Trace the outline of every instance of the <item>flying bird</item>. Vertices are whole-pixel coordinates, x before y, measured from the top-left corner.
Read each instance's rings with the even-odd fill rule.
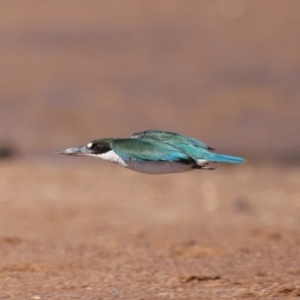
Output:
[[[116,163],[124,167],[138,172],[150,174],[163,174],[184,172],[196,169],[214,170],[216,168],[209,164],[219,162],[236,164],[240,164],[246,161],[244,158],[215,153],[213,148],[207,146],[206,144],[191,137],[176,133],[157,130],[148,130],[146,131],[134,133],[131,138],[106,138],[94,140],[83,146],[79,146],[55,152],[59,154],[78,156],[92,156]]]

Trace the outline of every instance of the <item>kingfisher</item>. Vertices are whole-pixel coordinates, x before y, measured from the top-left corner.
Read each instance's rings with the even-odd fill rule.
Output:
[[[215,153],[213,148],[198,140],[188,136],[172,132],[157,130],[148,130],[146,131],[133,133],[131,138],[104,138],[94,140],[85,145],[58,151],[56,153],[65,155],[78,156],[92,156],[116,163],[123,167],[139,172],[149,174],[163,174],[184,172],[197,169],[210,170],[215,170],[216,168],[209,164],[220,162],[224,163],[239,164],[244,163],[246,160],[240,157]]]

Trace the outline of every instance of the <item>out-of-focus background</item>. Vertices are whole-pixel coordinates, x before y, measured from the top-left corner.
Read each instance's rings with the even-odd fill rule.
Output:
[[[0,24],[0,140],[8,140],[14,143],[22,153],[35,155],[51,153],[58,148],[85,142],[98,137],[116,136],[125,137],[138,130],[157,129],[179,131],[199,138],[221,150],[245,155],[252,161],[275,160],[285,162],[299,162],[300,134],[300,72],[299,1],[279,1],[215,0],[211,1],[103,1],[52,1],[48,3],[36,1],[1,1]]]
[[[145,1],[54,0],[50,1],[0,1],[0,299],[278,299],[299,297],[300,201],[300,33],[300,1],[269,0]],[[129,137],[132,132],[157,129],[179,132],[199,139],[221,152],[248,158],[247,164],[236,166],[219,165],[215,172],[202,171],[160,176],[146,176],[94,158],[78,159],[53,154],[57,150],[87,143],[95,138],[108,137]]]

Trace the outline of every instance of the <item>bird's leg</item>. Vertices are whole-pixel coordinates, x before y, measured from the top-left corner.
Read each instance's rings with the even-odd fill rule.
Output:
[[[215,170],[216,168],[217,167],[207,166],[203,166],[205,167],[201,167],[201,169],[211,170]]]
[[[207,164],[203,166],[199,166],[197,165],[192,168],[196,169],[200,169],[211,170],[215,170],[216,168],[217,167],[208,166],[208,162]]]

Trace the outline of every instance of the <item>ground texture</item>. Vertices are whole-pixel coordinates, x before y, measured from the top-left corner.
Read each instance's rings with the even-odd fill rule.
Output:
[[[245,165],[229,168],[220,166],[216,171],[195,171],[183,174],[156,176],[141,175],[104,162],[86,159],[86,164],[47,164],[36,161],[19,161],[2,163],[0,173],[1,178],[0,245],[0,278],[1,284],[0,299],[276,299],[300,297],[300,254],[300,197],[299,193],[300,173],[298,169],[249,166]]]

